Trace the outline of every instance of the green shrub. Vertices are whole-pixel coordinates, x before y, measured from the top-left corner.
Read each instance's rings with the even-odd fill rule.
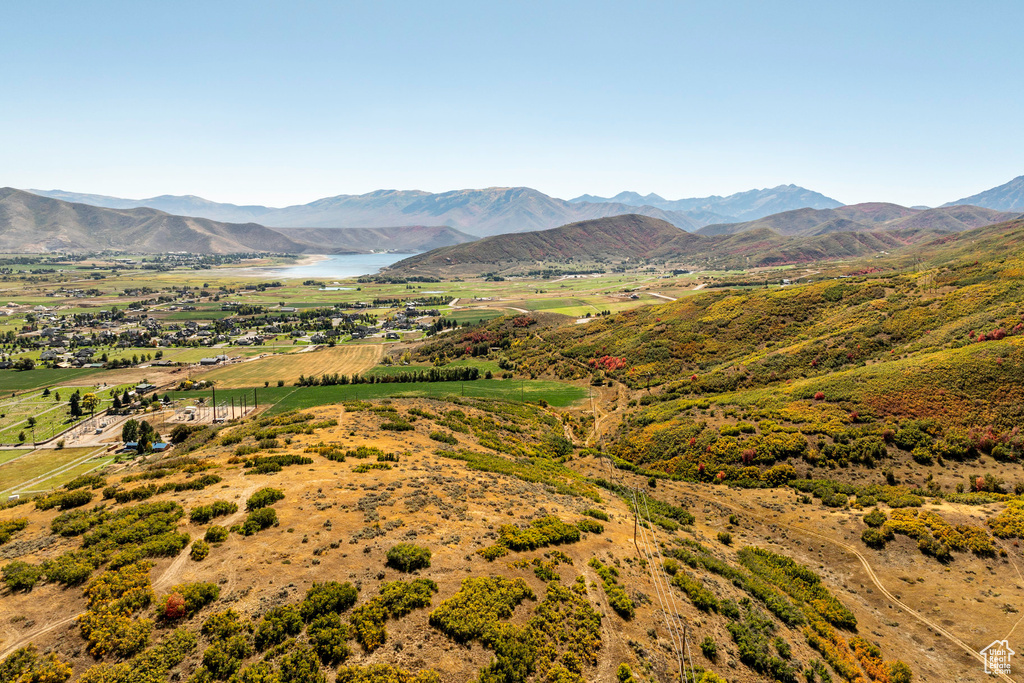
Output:
[[[431,431],[429,434],[429,438],[433,440],[451,445],[456,445],[459,443],[457,438],[450,434],[440,431]]]
[[[93,489],[105,487],[106,481],[102,476],[93,474],[81,475],[62,486],[66,490],[70,490],[87,487]]]
[[[355,638],[367,652],[372,652],[386,641],[385,622],[389,619],[403,616],[414,609],[430,606],[432,595],[438,591],[436,583],[428,579],[416,579],[410,582],[398,581],[381,584],[378,595],[352,612],[350,619]]]
[[[37,649],[34,645],[29,645],[13,652],[0,663],[0,681],[15,683],[64,683],[72,676],[72,666],[53,653],[40,656]]]
[[[282,490],[266,487],[255,492],[246,502],[246,511],[252,511],[272,505],[285,497]]]
[[[702,611],[717,611],[719,607],[719,602],[715,595],[700,582],[684,571],[680,571],[672,578],[671,583],[685,592],[696,608]]]
[[[608,598],[610,606],[624,619],[631,619],[635,613],[635,605],[618,583],[618,570],[614,567],[605,565],[596,558],[592,558],[588,564],[595,570],[602,580],[604,589]]]
[[[8,588],[12,591],[30,591],[42,576],[42,570],[41,568],[20,560],[13,560],[3,567],[2,572],[3,579]]]
[[[162,614],[166,612],[172,596],[177,595],[182,599],[182,609],[184,618],[191,618],[203,608],[219,598],[220,589],[217,584],[206,582],[193,582],[180,584],[171,588],[170,593],[162,598],[157,607],[158,614]]]
[[[327,679],[320,668],[320,659],[315,651],[309,646],[303,643],[299,643],[289,650],[286,654],[281,657],[279,665],[279,676],[281,683],[326,683]]]
[[[609,515],[604,511],[592,508],[589,508],[585,510],[584,509],[583,514],[602,521],[607,522],[610,520]]]
[[[242,669],[231,678],[232,683],[280,683],[280,680],[272,665],[265,661],[258,661]]]
[[[223,543],[228,537],[229,532],[227,528],[216,525],[212,525],[205,531],[204,540],[208,543]]]
[[[240,532],[242,535],[249,536],[278,523],[276,511],[271,508],[258,508],[249,513],[241,527]]]
[[[83,506],[92,501],[93,495],[90,491],[82,489],[76,489],[74,490],[60,492],[44,497],[36,498],[34,502],[37,509],[42,510],[47,510],[56,507],[62,511]]]
[[[200,506],[192,510],[190,514],[190,522],[194,524],[203,524],[207,523],[216,517],[228,515],[237,512],[237,504],[225,501],[216,501],[209,505]]]
[[[244,628],[242,624],[240,615],[233,610],[229,609],[222,612],[215,613],[206,619],[201,628],[201,634],[212,640],[223,640],[241,632]]]
[[[726,625],[739,651],[739,657],[742,662],[762,675],[784,683],[797,683],[796,672],[793,667],[780,659],[771,655],[770,640],[775,628],[775,622],[760,611],[748,608],[742,620],[731,621]]]
[[[431,558],[431,551],[427,548],[409,543],[401,543],[392,547],[387,553],[387,565],[404,572],[410,572],[429,567]]]
[[[0,522],[0,545],[5,544],[16,533],[27,527],[28,523],[27,518],[19,518]]]
[[[151,564],[147,562],[139,562],[113,570],[106,571],[91,581],[85,591],[88,610],[77,619],[83,638],[88,641],[90,654],[99,657],[109,654],[123,658],[130,657],[142,651],[148,643],[154,622],[147,619],[133,619],[131,615],[149,605],[153,595],[148,574]]]
[[[525,599],[535,600],[537,596],[521,578],[513,579],[498,576],[463,579],[459,592],[444,602],[430,614],[429,623],[456,641],[462,643],[481,638],[497,621],[510,618],[516,606]]]
[[[303,620],[309,622],[319,617],[340,613],[346,611],[354,605],[358,596],[358,592],[355,586],[348,582],[342,583],[332,581],[323,583],[315,583],[308,589],[305,597],[299,608]]]
[[[739,550],[737,555],[741,563],[757,576],[777,586],[797,600],[806,602],[828,622],[841,628],[854,629],[857,623],[856,617],[823,585],[819,576],[811,570],[788,557],[761,548],[746,547]]]
[[[717,532],[717,537],[718,541],[724,545],[732,545],[732,534],[728,532],[724,531]]]
[[[287,605],[273,608],[267,612],[257,626],[254,635],[254,644],[257,650],[261,652],[271,646],[279,644],[287,638],[296,636],[302,630],[303,622],[299,611],[293,606]]]
[[[512,525],[501,526],[498,543],[514,551],[532,550],[553,545],[577,542],[580,538],[580,532],[578,528],[568,524],[553,516],[549,516],[530,522],[530,526],[525,529]]]
[[[307,633],[311,645],[322,662],[327,665],[335,664],[347,660],[352,653],[346,641],[350,638],[349,629],[341,623],[340,617],[334,613],[327,613],[314,619],[309,625]]]
[[[863,519],[864,523],[870,527],[878,528],[882,526],[888,519],[884,512],[876,508],[864,516]]]
[[[204,666],[216,680],[226,680],[241,668],[243,661],[252,655],[253,651],[244,635],[236,634],[216,641],[204,652],[202,660]]]
[[[883,548],[888,540],[885,534],[877,528],[867,527],[862,533],[861,540],[870,547],[875,548]]]
[[[603,533],[604,527],[598,522],[592,519],[581,519],[575,524],[580,531],[587,533]]]
[[[503,546],[497,545],[492,545],[478,550],[476,553],[488,561],[493,561],[493,560],[508,554],[508,549]]]
[[[703,654],[709,661],[715,661],[717,657],[717,644],[712,636],[708,635],[700,642],[700,647]]]
[[[210,549],[209,544],[203,540],[198,539],[193,542],[190,553],[190,558],[194,561],[202,561],[208,556]]]

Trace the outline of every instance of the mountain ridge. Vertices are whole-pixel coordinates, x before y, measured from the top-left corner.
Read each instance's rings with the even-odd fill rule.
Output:
[[[274,229],[255,223],[226,223],[204,218],[174,215],[147,207],[113,209],[45,197],[12,188],[0,188],[0,250],[21,253],[27,252],[120,250],[131,253],[158,253],[171,252],[216,253],[266,252],[285,253],[352,253],[387,250],[399,252],[425,250],[466,242],[476,238],[447,226],[414,226],[347,229]]]
[[[776,213],[799,208],[810,208],[821,209],[842,207],[843,203],[817,192],[792,184],[770,188],[754,189],[725,196],[715,195],[707,197],[669,200],[653,193],[645,196],[635,192],[622,192],[610,198],[583,195],[569,201],[597,203],[613,202],[636,206],[648,205],[668,211],[694,212],[719,216],[725,219],[717,222],[732,222],[752,220]]]
[[[817,209],[803,208],[771,215],[754,221],[708,225],[699,230],[698,234],[709,236],[732,234],[765,228],[785,236],[812,236],[835,232],[874,232],[907,229],[930,230],[945,232],[959,232],[1016,218],[1018,213],[997,211],[981,207],[961,205],[920,210],[889,203],[873,202],[846,206],[833,209]]]
[[[942,205],[946,207],[958,205],[971,205],[1003,211],[1011,211],[1024,212],[1024,174],[1001,185],[967,197]]]
[[[488,273],[508,275],[554,263],[571,263],[576,265],[651,262],[676,264],[680,267],[711,268],[756,267],[804,263],[840,258],[864,256],[896,250],[939,236],[937,232],[918,228],[870,232],[840,231],[811,235],[782,235],[765,227],[729,234],[708,235],[683,231],[664,221],[635,214],[579,222],[549,230],[511,235],[500,235],[415,255],[397,262],[385,270],[393,275],[472,276]]]

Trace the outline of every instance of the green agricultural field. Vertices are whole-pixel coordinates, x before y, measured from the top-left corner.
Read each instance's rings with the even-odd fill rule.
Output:
[[[85,466],[91,462],[95,466],[92,456],[102,454],[105,448],[86,447],[85,448],[47,449],[40,449],[13,461],[8,461],[0,466],[0,494],[9,492],[13,489],[26,489],[37,490],[39,485],[53,477],[60,475],[73,468],[78,472],[91,468]]]
[[[427,370],[434,366],[426,364],[413,364],[409,365],[379,365],[361,374],[368,376],[400,375],[407,372],[413,372]],[[488,371],[496,375],[501,372],[497,362],[472,358],[447,363],[444,367],[477,367],[482,375]]]
[[[222,319],[233,315],[232,311],[210,310],[205,311],[199,310],[194,311],[177,311],[171,312],[164,316],[164,319],[176,321],[187,320],[209,320]]]
[[[445,317],[460,323],[474,323],[482,320],[485,321],[510,314],[510,312],[492,309],[457,309],[443,315]]]
[[[0,465],[4,464],[31,452],[32,449],[5,449],[0,451]]]
[[[0,371],[0,396],[19,391],[41,389],[46,387],[63,386],[74,381],[79,381],[97,373],[104,372],[100,369],[60,369],[36,368],[32,370],[19,372],[7,370]]]
[[[256,389],[256,398],[260,405],[272,404],[269,414],[353,400],[363,400],[399,397],[456,397],[460,396],[509,400],[544,401],[553,406],[562,407],[570,405],[586,396],[586,390],[566,382],[534,380],[477,380],[466,382],[405,383],[342,385],[322,387],[261,387]],[[239,405],[243,395],[250,406],[254,396],[254,389],[226,389],[217,391],[217,403],[234,400]],[[211,398],[211,391],[190,391],[186,392],[169,392],[173,399]]]
[[[41,442],[74,425],[76,421],[70,419],[68,399],[76,388],[83,394],[94,392],[100,400],[98,411],[110,406],[112,402],[112,390],[119,394],[126,390],[129,385],[118,385],[97,390],[91,386],[63,386],[58,388],[49,396],[43,396],[41,392],[21,394],[14,398],[8,398],[0,401],[0,444],[13,445],[21,443],[19,436],[23,431],[27,442],[34,439]],[[36,423],[34,432],[29,426],[27,421],[29,417],[35,417]],[[61,402],[56,401],[56,394],[61,394]],[[87,420],[89,416],[85,415],[78,421]]]
[[[27,492],[40,492],[49,491],[59,487],[79,476],[101,469],[118,460],[118,455],[108,454],[101,452],[85,459],[70,467],[62,469],[53,475],[44,479],[39,479],[23,490]]]

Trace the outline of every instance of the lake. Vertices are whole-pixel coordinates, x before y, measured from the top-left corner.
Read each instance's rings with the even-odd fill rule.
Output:
[[[267,276],[275,278],[304,279],[324,279],[339,280],[377,273],[383,268],[412,255],[410,254],[384,253],[375,254],[355,254],[329,255],[314,263],[303,265],[263,268],[259,269]]]

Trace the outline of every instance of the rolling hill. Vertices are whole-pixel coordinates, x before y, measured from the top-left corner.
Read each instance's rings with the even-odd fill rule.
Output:
[[[10,188],[0,189],[0,251],[20,252],[119,250],[136,253],[160,253],[176,251],[203,253],[273,252],[278,253],[362,253],[372,251],[416,252],[465,242],[475,238],[446,226],[420,226],[356,229],[306,229],[274,230],[255,223],[233,224],[202,218],[171,215],[151,208],[111,209],[53,199]]]
[[[116,209],[151,208],[177,215],[206,218],[219,221],[236,223],[259,222],[261,217],[274,209],[263,206],[240,206],[235,204],[214,202],[194,195],[165,195],[135,200],[103,195],[52,190],[27,189],[31,193],[68,202],[86,204],[99,207]]]
[[[475,275],[490,272],[506,274],[521,272],[524,267],[544,263],[578,264],[646,262],[695,267],[754,267],[803,263],[840,258],[863,256],[898,250],[934,236],[934,231],[911,228],[888,231],[837,231],[816,235],[783,235],[764,227],[731,234],[707,235],[682,231],[663,221],[640,215],[626,215],[575,223],[546,231],[489,237],[475,242],[439,249],[398,261],[387,270],[392,274]]]
[[[509,235],[492,236],[467,244],[444,248],[411,257],[395,264],[394,269],[452,267],[476,264],[518,263],[551,260],[584,262],[607,259],[627,260],[633,258],[642,258],[681,236],[701,239],[658,219],[633,214],[573,223],[554,229]]]
[[[43,197],[11,188],[2,188],[0,192],[0,250],[18,252],[121,250],[137,253],[158,253],[180,251],[199,253],[231,253],[257,251],[276,252],[299,252],[307,249],[279,233],[254,223],[238,224],[222,223],[202,218],[175,216],[151,208],[109,209]]]
[[[698,233],[706,236],[725,235],[766,228],[785,236],[812,236],[838,232],[870,232],[908,229],[944,232],[959,232],[1012,219],[1019,214],[1011,212],[1002,212],[975,206],[957,206],[922,210],[909,208],[889,203],[863,203],[831,209],[800,209],[767,216],[757,220],[739,223],[727,223],[704,226]]]

